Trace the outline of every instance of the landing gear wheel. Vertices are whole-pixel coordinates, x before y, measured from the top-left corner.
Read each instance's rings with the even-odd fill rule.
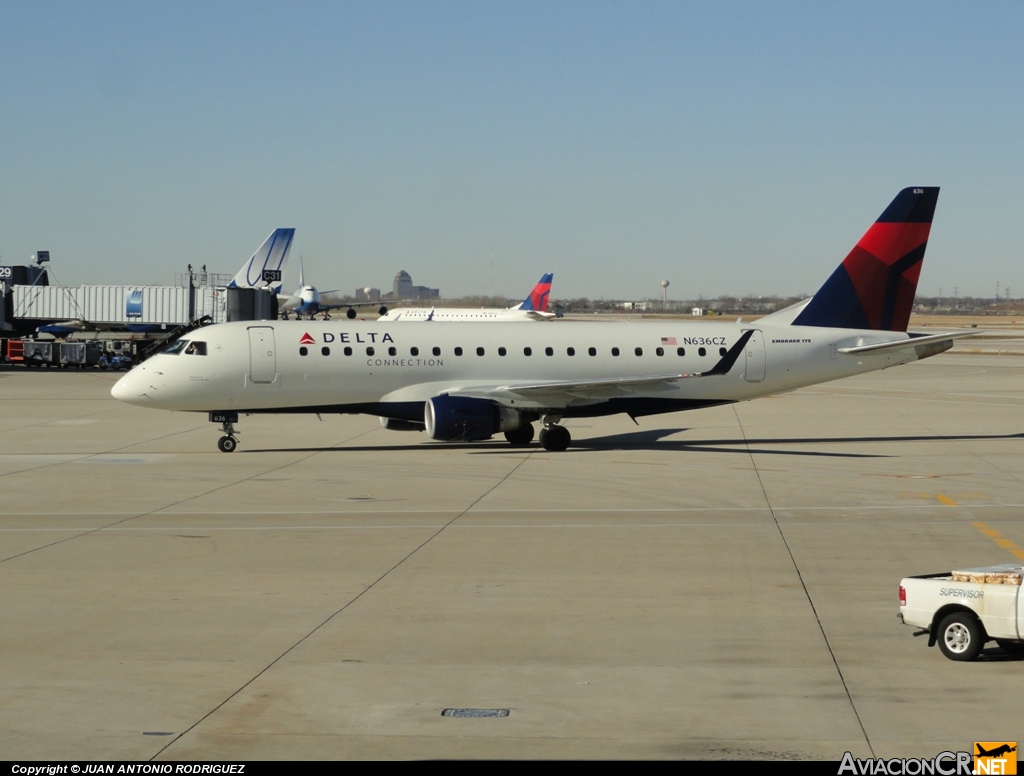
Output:
[[[1020,658],[1024,656],[1024,642],[999,639],[995,640],[999,647],[1005,652],[1011,656]]]
[[[346,315],[348,319],[355,319],[357,314],[354,308],[348,308],[346,312]]]
[[[231,436],[223,436],[218,441],[218,447],[222,452],[227,453],[233,452],[237,446],[237,440]]]
[[[556,425],[551,425],[541,430],[539,438],[540,443],[543,448],[549,451],[563,451],[567,449],[571,441],[571,436],[569,431],[562,426]]]
[[[942,620],[938,629],[938,644],[943,654],[949,659],[959,661],[972,661],[980,654],[983,644],[981,633],[977,620],[974,616],[963,612],[956,612],[949,615]]]
[[[515,429],[504,432],[504,436],[509,443],[514,446],[525,446],[530,444],[534,437],[534,429],[532,424],[527,423]]]

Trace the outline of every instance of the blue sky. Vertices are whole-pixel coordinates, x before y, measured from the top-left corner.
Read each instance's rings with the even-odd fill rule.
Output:
[[[660,295],[659,280],[670,279],[670,296],[813,293],[899,189],[913,184],[943,187],[918,293],[992,296],[997,282],[1024,297],[1021,254],[1024,5],[1014,2],[795,3],[405,2],[204,3],[0,2],[0,258],[21,264],[38,249],[49,249],[61,283],[169,283],[190,262],[231,274],[278,225],[298,229],[286,286],[297,285],[298,253],[304,256],[308,278],[322,288],[389,287],[399,268],[450,297],[481,292],[522,297],[543,271],[555,271],[554,297],[641,298]]]

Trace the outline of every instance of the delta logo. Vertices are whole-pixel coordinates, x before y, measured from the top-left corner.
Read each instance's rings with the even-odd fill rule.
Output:
[[[299,344],[302,345],[306,345],[315,344],[316,340],[307,332],[301,336]]]
[[[997,774],[1001,776],[1017,774],[1017,742],[974,742],[974,764],[973,773],[977,775]]]

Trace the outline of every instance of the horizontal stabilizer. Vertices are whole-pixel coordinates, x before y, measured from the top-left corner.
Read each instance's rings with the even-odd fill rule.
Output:
[[[904,349],[912,349],[919,346],[948,341],[959,338],[974,336],[982,332],[976,331],[960,331],[933,335],[913,336],[907,339],[850,347],[837,348],[837,352],[846,355],[858,355],[889,352]]]

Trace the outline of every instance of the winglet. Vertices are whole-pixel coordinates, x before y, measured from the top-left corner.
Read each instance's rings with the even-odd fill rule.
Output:
[[[918,281],[939,191],[939,187],[913,187],[902,190],[855,246],[837,269],[794,320],[792,325],[895,331],[906,331]]]
[[[754,330],[747,330],[711,370],[701,373],[702,377],[708,376],[723,375],[728,373],[732,369],[749,340],[754,333]]]
[[[269,288],[276,293],[281,292],[284,266],[287,260],[295,231],[295,228],[279,228],[274,231],[239,271],[229,284],[229,287],[254,288]]]

